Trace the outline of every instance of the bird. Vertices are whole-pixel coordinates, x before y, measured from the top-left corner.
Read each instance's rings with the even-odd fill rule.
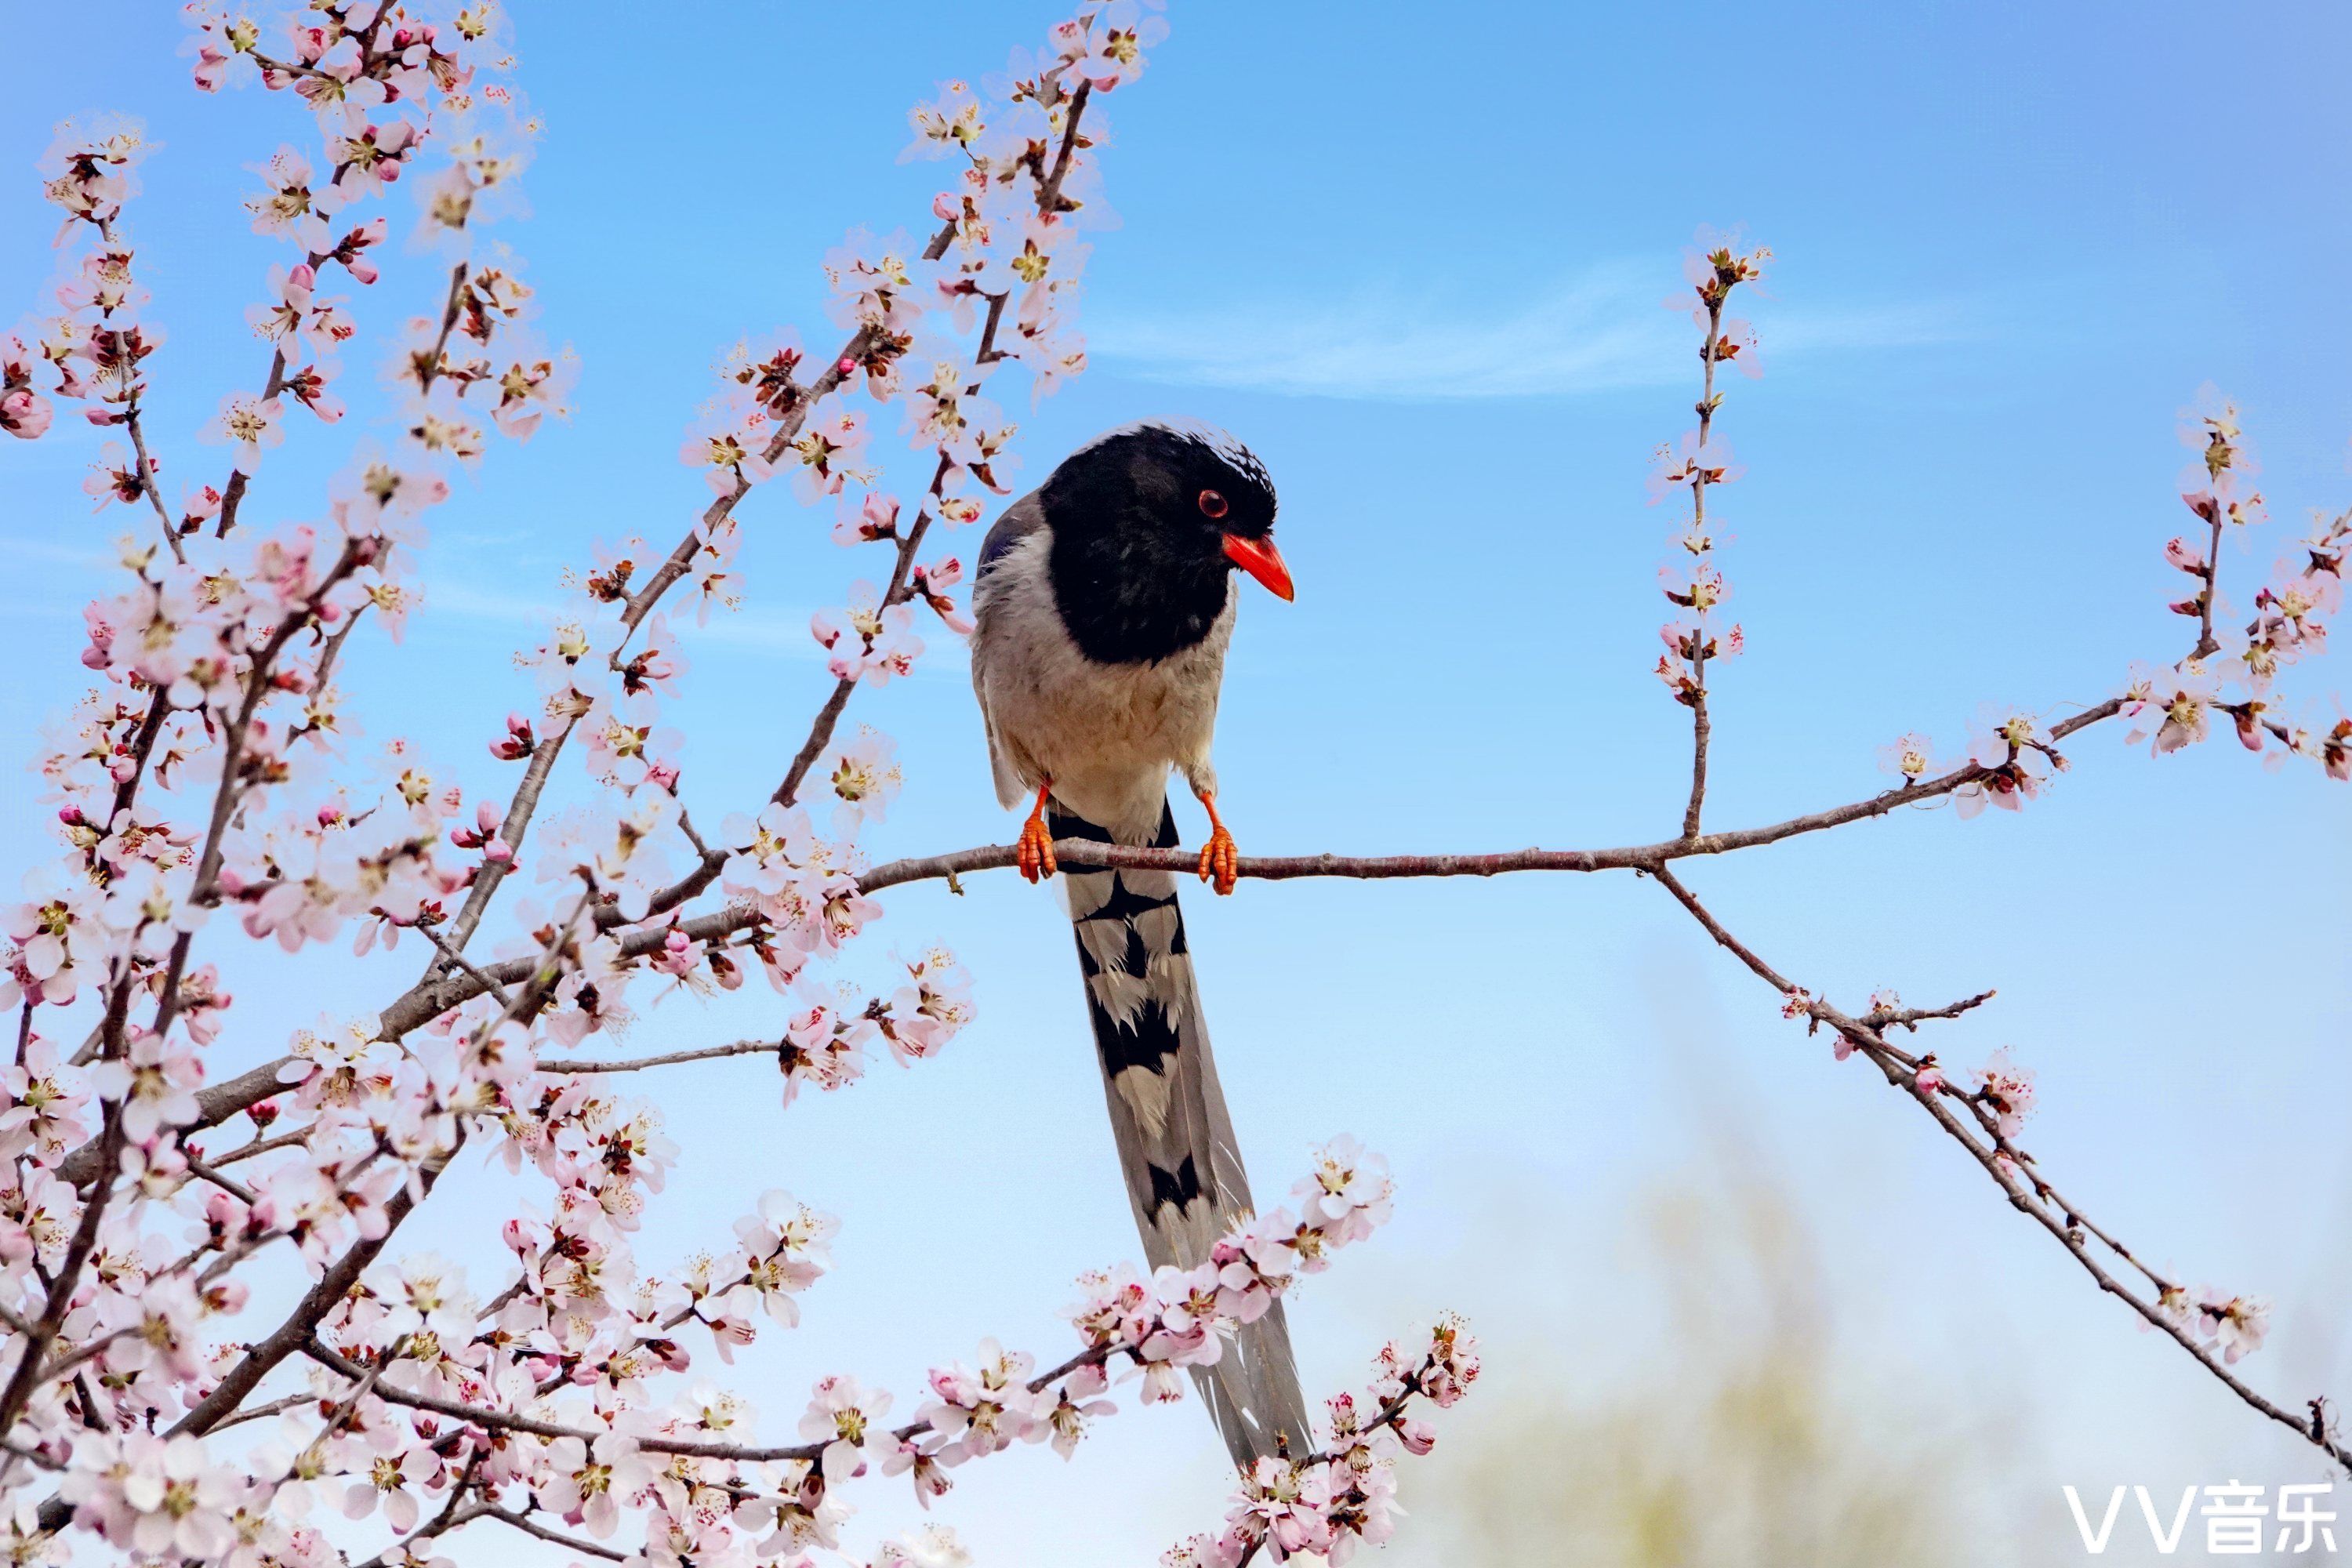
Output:
[[[1243,573],[1285,602],[1295,598],[1291,574],[1272,537],[1277,501],[1265,465],[1230,433],[1193,422],[1151,419],[1110,430],[1070,454],[1036,489],[1007,507],[984,540],[974,579],[971,669],[1000,805],[1031,805],[1016,847],[1018,868],[1033,883],[1056,875],[1055,838],[1173,848],[1181,843],[1167,789],[1178,771],[1206,812],[1211,829],[1197,871],[1221,895],[1234,890],[1239,851],[1218,810],[1212,740]],[[1214,1064],[1172,871],[1075,868],[1062,877],[1118,1154],[1147,1257],[1154,1267],[1196,1268],[1227,1231],[1254,1212],[1248,1183]],[[1279,1301],[1192,1375],[1236,1465],[1310,1452],[1310,1428]]]

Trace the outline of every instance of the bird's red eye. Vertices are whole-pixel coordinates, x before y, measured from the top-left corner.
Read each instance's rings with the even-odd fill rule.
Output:
[[[1207,489],[1201,491],[1198,500],[1199,506],[1203,514],[1213,520],[1221,519],[1225,516],[1229,509],[1227,500],[1220,492],[1213,489]]]

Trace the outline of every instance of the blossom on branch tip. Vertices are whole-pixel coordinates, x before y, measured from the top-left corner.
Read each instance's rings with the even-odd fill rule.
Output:
[[[877,490],[866,492],[853,505],[849,497],[844,497],[832,534],[835,543],[849,545],[897,537],[900,504],[896,498]]]
[[[1906,785],[1915,784],[1935,767],[1933,743],[1930,738],[1917,731],[1910,731],[1879,749],[1877,755],[1880,771],[1900,776]]]
[[[1710,226],[1702,226],[1696,232],[1693,246],[1685,249],[1683,263],[1684,275],[1698,300],[1692,312],[1694,323],[1705,328],[1736,286],[1758,283],[1773,253],[1762,247],[1743,253],[1738,229],[1723,234]],[[1683,309],[1686,300],[1668,300],[1670,308]]]
[[[1147,63],[1146,51],[1166,38],[1170,27],[1154,5],[1148,9],[1137,0],[1117,0],[1095,13],[1087,36],[1089,47],[1076,67],[1097,90],[1108,91],[1140,78]]]
[[[959,80],[941,83],[939,98],[913,107],[908,117],[917,137],[898,156],[901,163],[919,158],[939,158],[951,152],[969,148],[986,130],[982,106],[966,83]]]

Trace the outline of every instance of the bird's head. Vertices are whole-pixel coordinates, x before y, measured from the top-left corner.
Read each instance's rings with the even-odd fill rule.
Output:
[[[1156,421],[1115,429],[1071,455],[1047,479],[1039,498],[1054,537],[1054,578],[1064,617],[1088,653],[1113,661],[1163,658],[1198,641],[1226,605],[1231,574],[1239,568],[1285,601],[1295,596],[1291,576],[1273,540],[1277,498],[1263,463],[1239,441],[1211,427]]]

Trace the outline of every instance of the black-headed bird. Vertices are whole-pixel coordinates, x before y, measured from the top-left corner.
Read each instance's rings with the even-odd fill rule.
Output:
[[[1232,576],[1238,568],[1286,601],[1294,595],[1289,574],[1272,539],[1277,499],[1263,463],[1230,436],[1204,426],[1152,421],[1111,431],[1073,454],[1034,491],[1009,507],[985,539],[975,584],[971,664],[1000,803],[1034,802],[1019,839],[1019,868],[1032,881],[1055,874],[1055,837],[1173,848],[1180,842],[1165,784],[1175,768],[1205,808],[1212,829],[1198,870],[1222,894],[1234,886],[1237,850],[1218,813],[1211,749],[1223,672],[1239,598]],[[1154,1267],[1194,1268],[1254,1205],[1210,1050],[1172,872],[1074,869],[1064,879],[1118,1152],[1147,1255]],[[1192,1375],[1236,1463],[1310,1450],[1308,1424],[1279,1302]]]

